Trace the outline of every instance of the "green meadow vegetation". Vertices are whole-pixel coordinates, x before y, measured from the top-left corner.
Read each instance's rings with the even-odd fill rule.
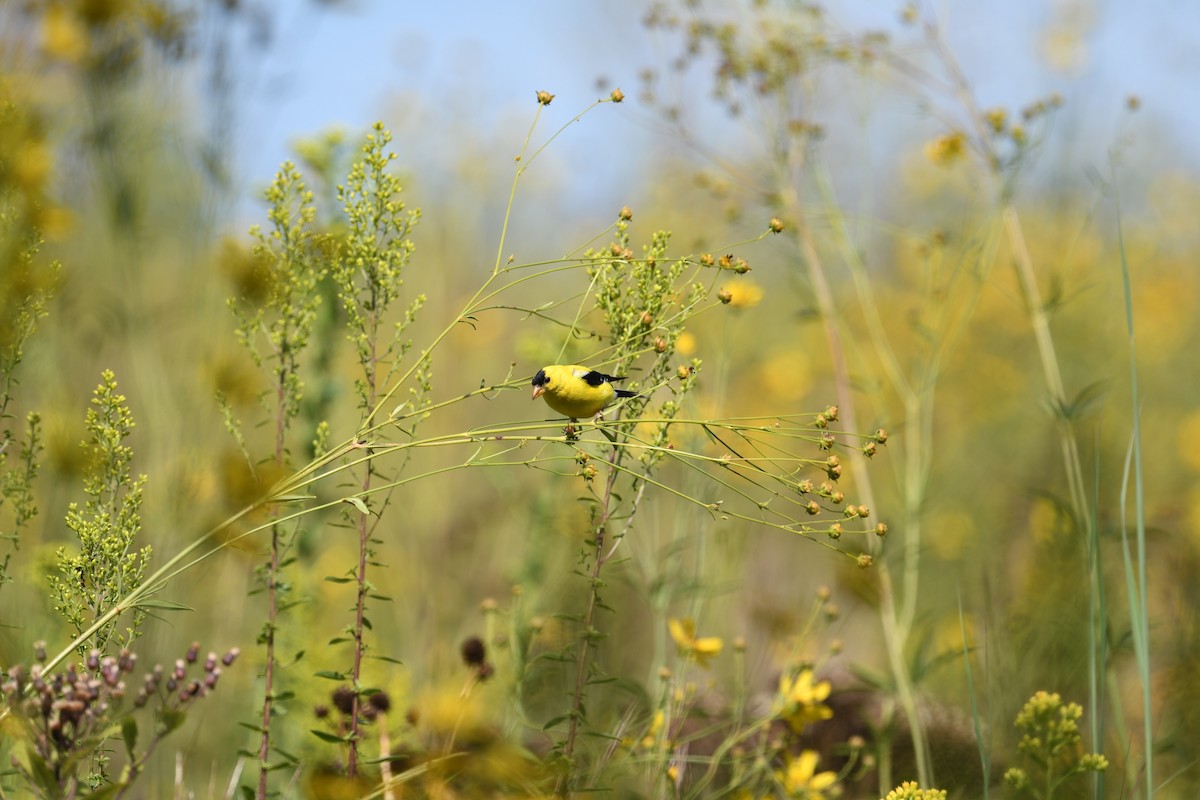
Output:
[[[1116,97],[1106,159],[1080,178],[1057,171],[1064,130],[1086,128],[1067,95],[1032,96],[1015,108],[981,99],[933,14],[898,6],[887,33],[846,29],[822,8],[784,2],[647,4],[638,11],[662,61],[640,65],[640,83],[582,98],[553,94],[555,76],[518,92],[529,133],[477,153],[464,137],[453,191],[406,154],[404,107],[364,131],[297,132],[294,158],[266,176],[251,225],[232,218],[237,69],[252,70],[269,12],[236,3],[67,0],[0,5],[0,798],[474,798],[478,797],[831,798],[1191,798],[1200,794],[1197,567],[1200,563],[1200,412],[1195,405],[1197,181],[1184,170],[1148,175],[1136,158],[1146,116],[1137,97]],[[673,155],[652,160],[624,207],[572,210],[539,192],[539,170],[566,170],[562,143],[583,127],[616,116],[661,132]],[[594,419],[565,420],[529,397],[531,376],[548,364],[583,364],[620,377],[632,392]],[[920,129],[919,145],[878,135],[901,120]]]

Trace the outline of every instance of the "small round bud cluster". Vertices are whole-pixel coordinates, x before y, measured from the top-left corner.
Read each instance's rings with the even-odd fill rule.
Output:
[[[716,262],[715,257],[710,253],[706,253],[699,256],[700,265],[708,267],[714,266]]]
[[[668,348],[668,343],[666,339],[662,337],[656,337],[653,343],[653,345],[655,352],[660,354],[665,352]]]
[[[625,96],[620,88],[614,88],[610,94],[610,98],[614,103],[618,103],[622,102]]]
[[[784,228],[784,222],[778,217],[772,217],[769,222],[769,228],[772,233],[777,234],[781,233]]]
[[[536,94],[537,101],[540,105],[547,106],[551,103],[555,96],[555,95],[543,90],[539,90]]]
[[[623,206],[620,210],[618,215],[620,220],[624,221],[628,221],[632,220],[633,213],[629,206]]]
[[[844,529],[840,522],[833,522],[830,526],[827,532],[828,537],[833,540],[841,539]]]
[[[873,563],[873,558],[870,554],[862,553],[856,559],[857,566],[861,568],[869,568]]]
[[[888,438],[888,434],[886,430],[880,428],[875,431],[873,438],[876,443],[881,444],[885,444]]]
[[[63,672],[48,675],[42,663],[46,657],[45,645],[39,641],[34,648],[37,663],[28,668],[18,664],[9,669],[0,687],[6,705],[42,733],[30,740],[38,755],[48,764],[64,767],[64,760],[109,730],[127,695],[126,679],[137,667],[137,655],[125,648],[113,657],[94,649],[85,655],[81,664],[68,666]],[[179,659],[176,670],[170,673],[173,685],[164,692],[166,671],[160,664],[146,674],[133,700],[133,708],[143,708],[151,698],[158,698],[163,706],[175,707],[214,688],[220,672],[217,655],[211,653],[204,666],[205,675],[188,683],[177,700],[172,694],[180,681],[174,677],[181,666],[186,676],[185,660]]]
[[[868,441],[862,446],[861,450],[865,456],[869,458],[874,456],[877,452],[877,444],[873,441]]]
[[[832,481],[836,481],[841,477],[842,469],[839,458],[835,455],[830,455],[826,461],[826,473]]]
[[[880,522],[875,527],[874,531],[877,536],[883,537],[887,534],[888,530],[888,526],[884,523]]]
[[[729,304],[733,298],[732,292],[728,289],[723,287],[718,291],[717,296],[722,304]]]
[[[830,450],[836,442],[836,439],[832,433],[825,431],[819,436],[818,445],[822,450]]]

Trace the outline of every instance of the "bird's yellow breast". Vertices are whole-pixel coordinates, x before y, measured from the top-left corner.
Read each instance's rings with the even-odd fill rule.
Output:
[[[546,380],[542,394],[550,408],[565,416],[577,419],[585,419],[593,416],[614,400],[615,391],[612,385],[606,381],[594,387],[582,378],[592,370],[586,367],[578,365],[554,365],[543,368]]]

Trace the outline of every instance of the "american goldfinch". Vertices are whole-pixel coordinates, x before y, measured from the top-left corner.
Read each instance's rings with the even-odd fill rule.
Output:
[[[581,365],[550,365],[541,369],[532,379],[533,399],[542,396],[551,409],[573,419],[584,419],[596,415],[616,398],[634,397],[636,392],[614,388],[612,382],[625,380],[625,376],[607,375]]]

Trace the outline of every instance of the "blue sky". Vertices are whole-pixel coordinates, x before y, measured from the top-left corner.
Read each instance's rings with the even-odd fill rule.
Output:
[[[379,118],[397,132],[397,142],[413,157],[412,170],[449,158],[457,136],[507,157],[518,148],[534,112],[533,92],[544,88],[558,95],[541,132],[548,133],[601,95],[596,79],[625,90],[631,99],[618,113],[594,113],[556,144],[579,184],[629,181],[635,168],[624,155],[671,144],[653,131],[646,114],[635,109],[639,70],[649,65],[664,66],[677,52],[676,43],[647,33],[641,25],[642,3],[609,0],[577,3],[548,0],[512,2],[397,2],[354,0],[327,8],[311,2],[280,3],[274,41],[251,86],[249,106],[241,112],[238,161],[246,195],[269,179],[296,137],[339,125],[358,132]],[[1144,155],[1152,170],[1197,161],[1197,101],[1200,97],[1200,5],[1179,0],[1003,2],[999,0],[944,1],[933,7],[982,104],[1018,107],[1054,90],[1068,98],[1064,125],[1085,159],[1102,160],[1116,130],[1126,96],[1134,92],[1144,101],[1138,124],[1155,150]],[[851,31],[870,27],[901,31],[897,23],[902,3],[854,0],[830,5],[834,18]],[[1043,43],[1060,24],[1079,33],[1076,64],[1055,69],[1044,56]],[[691,95],[703,98],[703,86],[696,85]]]

